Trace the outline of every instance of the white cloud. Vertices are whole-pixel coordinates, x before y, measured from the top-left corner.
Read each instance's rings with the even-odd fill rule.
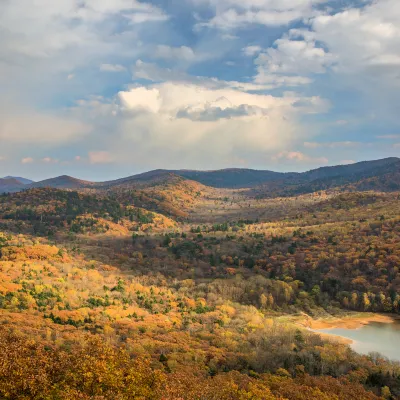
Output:
[[[283,151],[279,153],[272,157],[273,160],[284,160],[293,161],[301,163],[316,164],[326,164],[330,161],[325,157],[312,157],[301,152],[295,151]]]
[[[88,153],[89,161],[92,164],[106,164],[111,163],[115,160],[114,159],[111,154],[107,151],[92,151]]]
[[[100,71],[105,72],[122,72],[126,71],[126,68],[124,66],[117,64],[101,64],[100,67]]]
[[[256,62],[259,67],[259,74],[261,68],[266,69],[268,73],[275,74],[287,74],[294,73],[299,74],[322,73],[326,72],[326,68],[334,63],[334,57],[322,48],[316,46],[315,40],[293,40],[289,37],[284,37],[275,41],[275,47],[267,49],[265,53],[260,54]]]
[[[337,59],[336,71],[344,73],[362,73],[366,76],[382,78],[387,81],[399,80],[398,71],[400,64],[400,14],[397,0],[382,0],[372,2],[364,7],[358,9],[354,8],[333,14],[318,15],[310,21],[316,40],[322,42]]]
[[[354,160],[349,159],[347,160],[341,160],[340,163],[342,165],[347,165],[356,163],[356,161]]]
[[[155,50],[154,55],[155,58],[170,60],[187,61],[193,61],[196,57],[194,51],[189,47],[185,46],[177,47],[173,47],[165,45],[158,45]]]
[[[0,2],[0,25],[3,33],[2,44],[0,48],[0,55],[13,55],[13,60],[17,54],[30,57],[48,58],[63,50],[73,47],[81,48],[94,46],[106,47],[108,40],[112,38],[112,33],[108,28],[101,27],[101,24],[111,17],[116,17],[136,23],[142,23],[148,21],[160,21],[168,18],[162,10],[150,4],[133,0],[83,0],[79,2],[72,0],[41,0],[34,2],[27,2],[22,0]]]
[[[35,162],[33,161],[35,160],[31,157],[26,157],[22,159],[21,158],[21,163],[23,164],[27,164]]]
[[[147,110],[155,113],[159,112],[162,104],[162,100],[159,92],[156,88],[148,89],[144,87],[139,87],[141,88],[134,89],[128,92],[120,92],[119,95],[122,105],[126,108],[132,110]]]
[[[197,29],[204,27],[211,27],[226,30],[241,28],[245,27],[251,24],[257,24],[269,26],[275,26],[286,25],[293,21],[308,17],[316,13],[314,6],[320,3],[323,3],[327,0],[246,0],[242,1],[236,0],[190,0],[195,4],[207,4],[214,12],[214,16],[205,22],[198,22]]]
[[[93,114],[94,131],[102,138],[102,147],[108,149],[108,153],[93,151],[89,158],[91,163],[110,162],[116,160],[112,155],[118,155],[117,160],[120,164],[138,165],[142,168],[160,168],[168,166],[172,168],[194,168],[221,167],[239,160],[250,163],[255,162],[264,163],[269,155],[278,153],[294,143],[301,143],[312,133],[298,120],[303,113],[324,109],[325,105],[323,99],[311,98],[302,98],[295,94],[287,94],[282,97],[251,93],[207,81],[202,85],[199,81],[195,83],[183,82],[173,82],[155,83],[148,86],[135,87],[119,93],[115,103],[119,106],[114,118],[110,119],[112,108],[108,108],[109,115],[104,114],[108,104],[101,105],[92,103],[81,103],[82,115]],[[107,135],[111,131],[113,135]]]
[[[252,57],[256,55],[261,52],[262,49],[261,46],[255,45],[251,45],[253,46],[248,46],[242,49],[243,53],[247,56]]]
[[[253,92],[269,90],[283,86],[293,87],[310,83],[310,79],[305,77],[291,76],[281,76],[269,74],[265,76],[258,75],[254,82],[225,81],[214,78],[191,76],[175,69],[161,68],[155,64],[145,62],[138,60],[133,70],[134,78],[138,78],[148,80],[154,82],[160,82],[165,81],[185,83],[189,84],[193,83],[213,89],[222,88],[231,88],[243,91],[249,91]]]

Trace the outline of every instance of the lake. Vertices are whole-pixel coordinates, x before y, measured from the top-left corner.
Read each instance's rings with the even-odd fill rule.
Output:
[[[318,332],[340,336],[354,341],[350,346],[355,351],[362,354],[367,354],[371,352],[377,352],[394,361],[400,361],[400,321],[396,321],[393,323],[388,323],[372,322],[357,329],[352,329],[336,328],[317,330],[315,331]]]

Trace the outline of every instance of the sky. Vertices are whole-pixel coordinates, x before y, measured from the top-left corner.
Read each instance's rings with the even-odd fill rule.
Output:
[[[304,171],[322,166],[342,164],[400,155],[400,2],[396,0],[59,0],[1,0],[0,8],[0,176],[13,175],[38,180],[65,174],[80,178],[101,181],[159,168],[207,170],[232,167],[266,169],[281,171]]]

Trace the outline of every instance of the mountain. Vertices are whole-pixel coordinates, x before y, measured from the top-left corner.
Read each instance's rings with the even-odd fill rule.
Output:
[[[348,165],[342,165],[320,168],[301,173],[290,172],[284,173],[265,170],[258,170],[234,168],[228,169],[207,171],[185,170],[167,170],[159,169],[116,180],[101,182],[93,182],[82,180],[65,175],[25,185],[16,178],[2,179],[0,183],[0,192],[13,191],[29,188],[47,187],[65,189],[82,189],[105,190],[117,188],[122,189],[139,189],[165,185],[178,184],[185,180],[194,181],[209,187],[231,189],[253,189],[257,196],[280,196],[301,194],[330,189],[355,190],[368,190],[391,191],[400,190],[400,159],[393,157],[379,160],[361,162]]]
[[[31,184],[35,182],[31,180],[26,178],[21,177],[7,176],[2,179],[14,179],[23,184]]]
[[[232,168],[228,169],[209,171],[181,170],[169,171],[182,177],[199,182],[207,186],[218,188],[247,188],[257,186],[267,182],[285,179],[299,175],[296,173],[282,173],[265,170],[257,170],[247,169]]]
[[[157,185],[164,184],[169,182],[183,179],[176,174],[171,171],[159,169],[124,178],[93,184],[99,188],[123,187],[130,186],[139,187]]]
[[[368,190],[391,191],[400,190],[400,159],[396,158],[388,158],[380,160],[360,162],[354,164],[320,168],[300,174],[294,179],[290,179],[282,182],[281,187],[282,191],[289,195],[308,193],[323,190],[340,188],[340,189],[349,191],[358,190]]]
[[[0,178],[0,193],[11,192],[19,191],[19,190],[23,189],[25,185],[15,178],[7,177],[9,178]]]
[[[50,188],[69,189],[76,189],[91,188],[94,184],[93,182],[87,181],[82,180],[65,175],[45,180],[28,185],[29,188],[41,188],[46,187]]]

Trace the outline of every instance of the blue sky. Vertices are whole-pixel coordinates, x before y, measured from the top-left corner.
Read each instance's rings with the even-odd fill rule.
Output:
[[[400,3],[396,0],[178,0],[94,0],[3,0],[0,7],[0,175],[23,175],[37,180],[61,174],[96,180],[110,179],[157,168],[183,168],[212,169],[228,167],[241,167],[290,171],[301,171],[317,167],[399,155],[400,145]]]

